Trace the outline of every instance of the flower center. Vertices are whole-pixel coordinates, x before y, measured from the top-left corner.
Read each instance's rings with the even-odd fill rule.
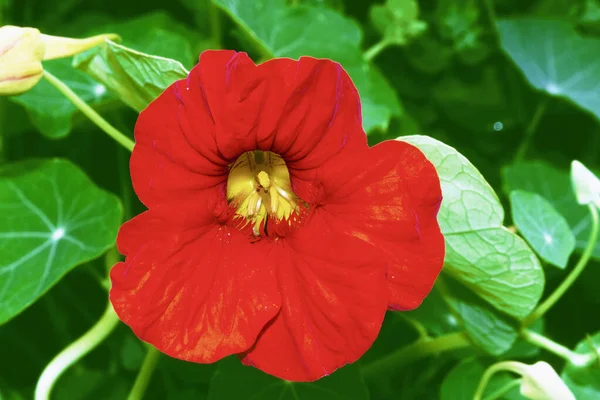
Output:
[[[277,224],[285,220],[290,227],[299,212],[299,199],[294,193],[291,187],[289,172],[284,160],[279,155],[272,152],[256,150],[244,153],[231,165],[227,183],[227,200],[236,208],[236,217],[246,220],[243,226],[251,224],[255,236],[268,235],[267,222]]]

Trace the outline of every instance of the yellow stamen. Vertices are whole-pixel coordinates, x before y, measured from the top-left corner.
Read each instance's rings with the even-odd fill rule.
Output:
[[[270,179],[268,175],[265,171],[260,171],[257,176],[258,183],[259,183],[263,188],[268,189],[270,185]]]
[[[244,226],[249,223],[253,225],[253,231],[256,236],[260,236],[261,226],[269,221],[276,221],[287,220],[289,226],[294,213],[299,213],[298,204],[298,199],[291,188],[289,172],[283,159],[277,154],[270,152],[255,151],[242,154],[230,168],[227,185],[227,199],[236,209],[236,215],[240,218],[247,220]]]

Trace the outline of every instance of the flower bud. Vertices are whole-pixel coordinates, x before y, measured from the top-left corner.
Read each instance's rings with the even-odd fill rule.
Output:
[[[35,86],[43,76],[42,60],[47,60],[71,56],[103,43],[105,39],[119,40],[119,36],[114,34],[105,34],[83,39],[74,39],[41,34],[38,29],[16,26],[2,26],[0,30],[0,95],[13,95],[23,93]]]
[[[546,362],[541,361],[529,366],[525,366],[522,383],[520,389],[521,394],[528,399],[535,400],[576,400],[574,395],[553,368]]]
[[[576,160],[572,162],[571,169],[571,179],[578,203],[583,205],[594,204],[600,208],[600,179],[580,162]]]
[[[13,26],[4,26],[0,28],[0,95],[9,95],[22,93],[32,88],[41,79],[43,72],[43,68],[41,62],[45,53],[45,46],[41,39],[41,34],[37,29],[31,28],[24,28]]]

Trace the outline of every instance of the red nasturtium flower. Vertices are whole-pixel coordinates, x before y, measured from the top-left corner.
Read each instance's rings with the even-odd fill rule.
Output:
[[[135,127],[136,144],[131,159],[131,173],[135,191],[148,210],[123,225],[117,238],[118,248],[127,258],[113,268],[110,298],[119,317],[141,338],[172,357],[207,364],[236,353],[244,363],[286,380],[313,381],[359,358],[374,342],[387,309],[408,310],[417,307],[430,290],[443,264],[444,242],[436,218],[441,200],[440,181],[433,166],[418,149],[402,141],[386,141],[369,149],[363,129],[359,96],[350,78],[339,64],[319,58],[274,59],[256,66],[246,54],[229,51],[205,51],[187,78],[174,83],[142,112]]]

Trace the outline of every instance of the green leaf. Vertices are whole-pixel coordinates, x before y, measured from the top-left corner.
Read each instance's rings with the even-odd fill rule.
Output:
[[[576,248],[584,249],[590,236],[591,224],[591,218],[586,207],[579,205],[574,195],[569,175],[566,171],[560,170],[550,165],[540,161],[533,162],[523,162],[506,166],[502,169],[503,181],[507,193],[513,190],[523,190],[538,194],[548,200],[561,215],[567,220],[576,239]],[[600,260],[600,239],[594,250],[593,257]]]
[[[565,367],[561,375],[564,381],[578,400],[595,400],[600,398],[600,353],[600,332],[579,342],[574,351],[579,354],[588,354],[596,352],[597,356],[596,360],[586,368],[579,368],[569,363]]]
[[[530,313],[538,302],[542,294],[544,283],[543,271],[535,255],[523,240],[503,227],[504,211],[494,191],[471,163],[453,148],[427,136],[408,136],[400,139],[418,147],[435,166],[440,177],[443,196],[443,201],[437,217],[446,240],[446,255],[444,271],[500,311],[517,318],[522,319]]]
[[[89,31],[90,35],[100,32],[113,32],[119,34],[123,40],[123,45],[144,53],[177,60],[185,66],[190,67],[197,62],[199,52],[206,48],[208,43],[200,37],[195,31],[188,28],[178,20],[163,12],[152,12],[139,17],[116,22],[108,22],[104,24],[95,26]]]
[[[96,187],[83,172],[69,162],[62,160],[48,160],[37,162],[29,162],[11,165],[0,170],[0,234],[1,241],[0,252],[0,325],[21,312],[49,289],[66,273],[77,265],[97,257],[113,245],[120,223],[122,210],[118,198]]]
[[[468,334],[474,344],[489,354],[499,356],[512,348],[518,337],[518,326],[514,320],[492,307],[488,303],[454,280],[440,277],[437,283],[445,301],[459,323]]]
[[[355,365],[348,365],[338,370],[332,374],[315,382],[289,382],[268,375],[252,367],[245,366],[235,357],[229,357],[219,362],[217,370],[211,382],[208,399],[213,400],[229,399],[244,400],[299,400],[303,399],[322,400],[369,400],[369,394],[358,369]]]
[[[480,380],[488,365],[478,358],[471,358],[463,361],[456,365],[446,376],[441,386],[440,395],[440,400],[471,400],[473,399]],[[504,388],[506,388],[517,379],[504,372],[493,374],[488,384],[483,399]],[[516,385],[503,396],[494,398],[499,400],[503,399],[508,400],[519,400],[524,399],[519,393],[519,385]]]
[[[360,48],[362,34],[358,24],[332,10],[304,5],[288,6],[287,0],[267,0],[259,2],[240,0],[214,0],[214,3],[228,13],[250,39],[264,58],[281,57],[288,57],[296,59],[302,56],[311,56],[319,58],[328,58],[341,63],[351,77],[359,92],[362,101],[363,121],[364,129],[368,132],[376,128],[386,130],[392,117],[402,116],[402,108],[393,90],[376,68],[363,60]]]
[[[145,54],[117,44],[107,40],[105,44],[97,51],[80,55],[74,59],[74,67],[87,73],[112,91],[124,102],[138,112],[142,110],[176,80],[185,78],[188,72],[180,62],[171,59]]]
[[[71,130],[73,117],[79,110],[61,93],[53,86],[43,79],[29,91],[19,96],[8,98],[26,108],[34,126],[44,135],[51,138],[61,138],[67,135]],[[44,62],[44,68],[62,81],[87,103],[95,107],[100,105],[110,100],[106,88],[82,72],[74,70],[69,59],[58,59]]]
[[[567,222],[549,202],[538,194],[519,190],[510,192],[510,198],[513,220],[517,228],[532,247],[545,261],[562,269],[566,268],[568,260],[575,247],[575,238]]]
[[[387,0],[384,5],[375,4],[371,6],[370,15],[374,25],[380,33],[384,35],[384,40],[394,44],[401,45],[407,44],[411,39],[423,33],[427,28],[427,24],[419,19],[419,10],[418,3],[414,0]]]
[[[597,56],[600,52],[600,39],[580,36],[572,25],[567,22],[558,20],[546,20],[527,18],[498,21],[498,29],[502,47],[521,70],[529,82],[536,88],[554,96],[558,96],[568,99],[585,110],[600,118],[600,98],[595,94],[600,88],[600,60]]]

